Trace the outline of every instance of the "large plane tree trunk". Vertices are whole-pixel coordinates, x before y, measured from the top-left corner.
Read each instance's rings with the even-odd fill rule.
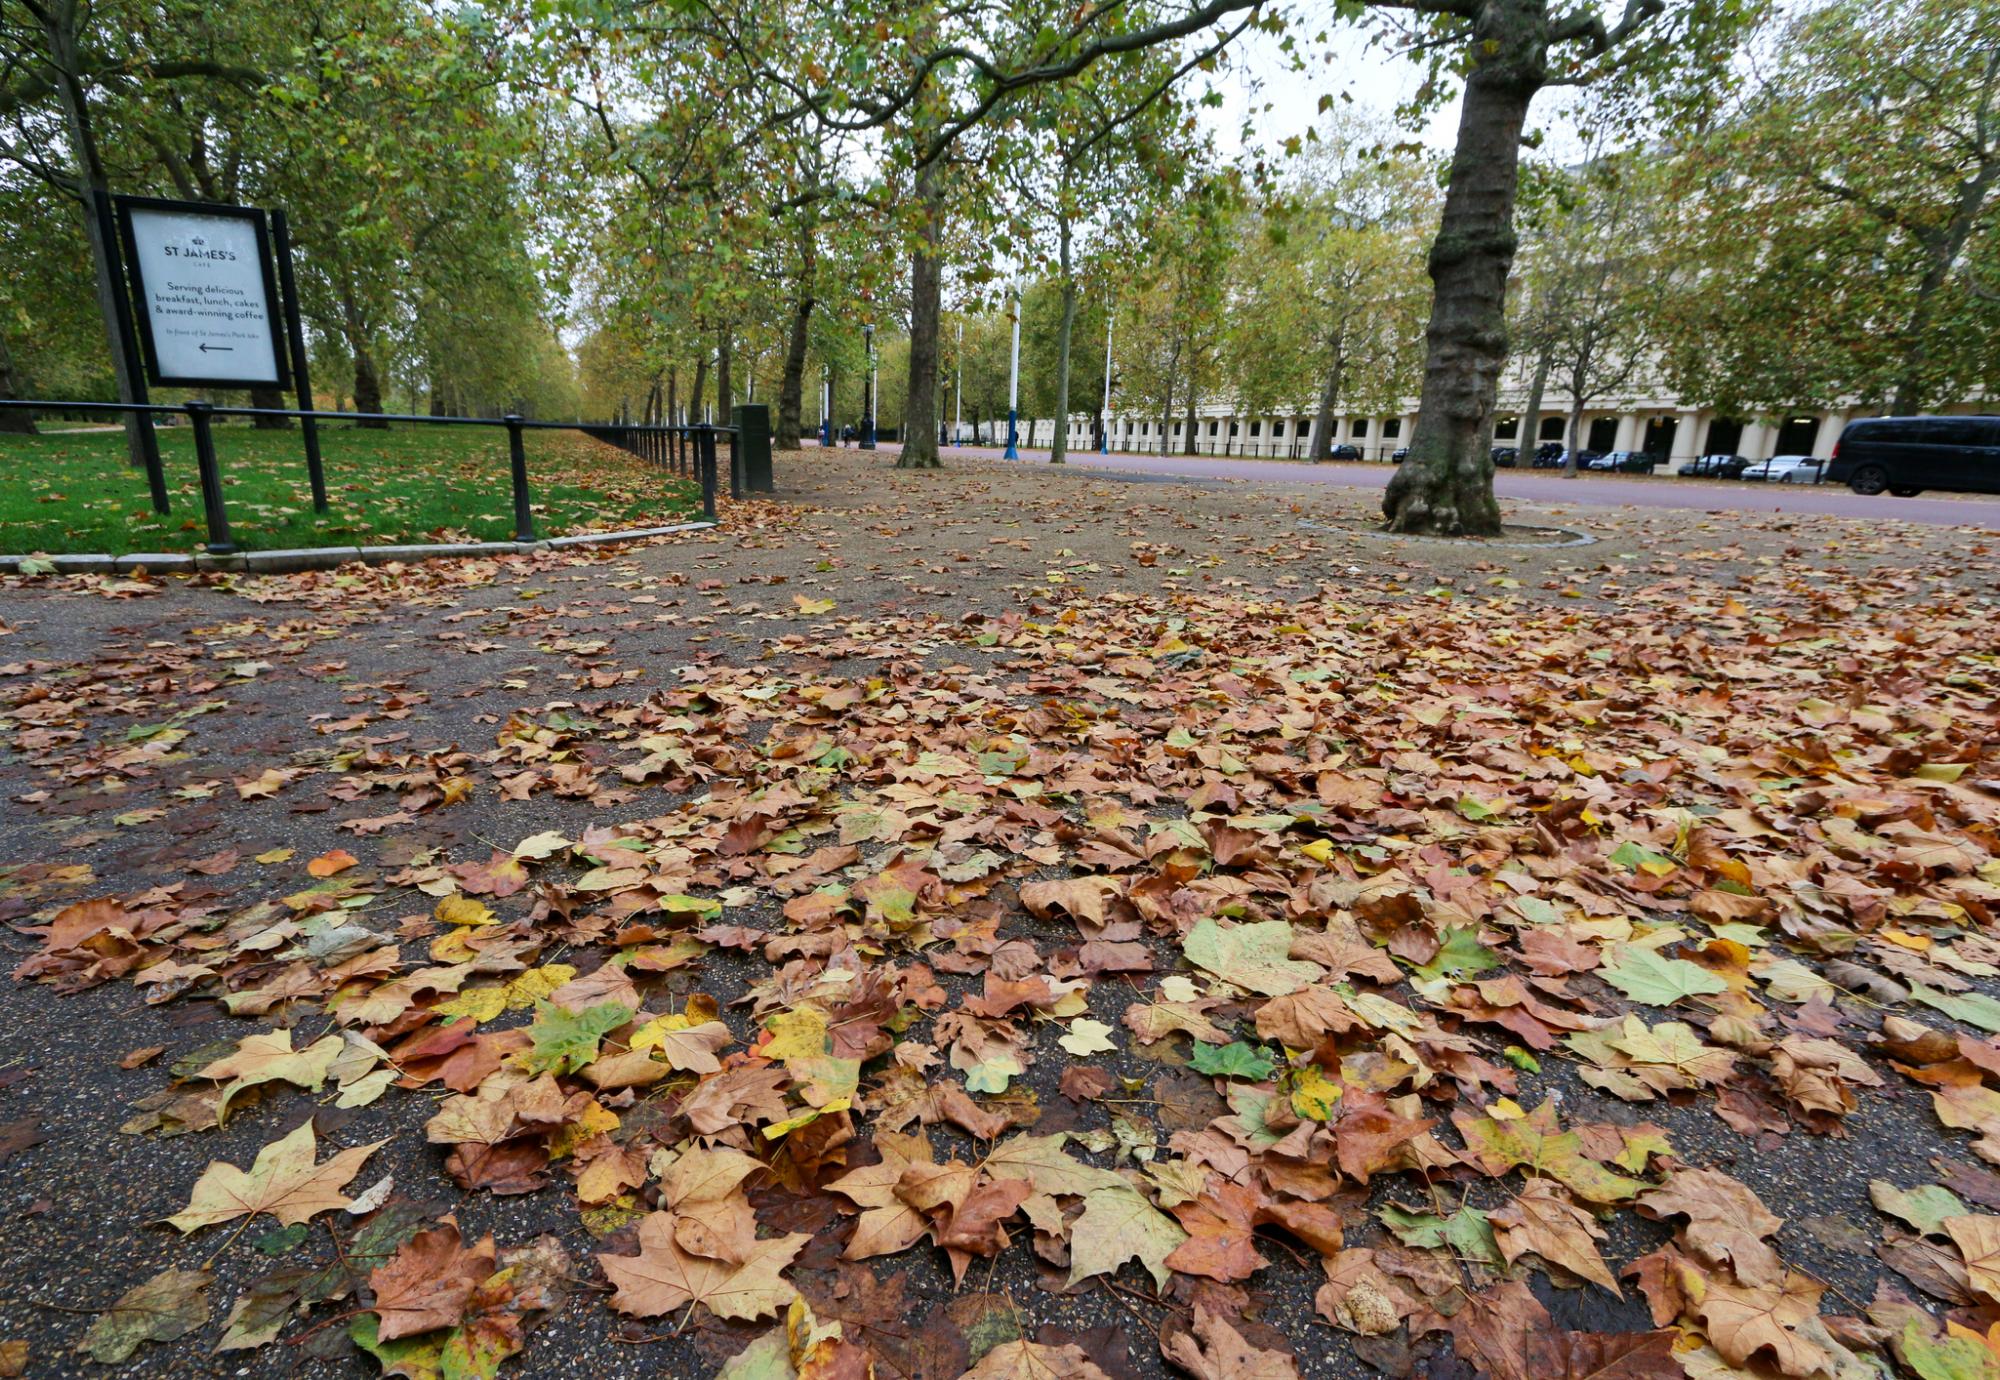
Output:
[[[1543,0],[1497,0],[1481,8],[1470,52],[1474,65],[1466,78],[1460,122],[1441,221],[1427,261],[1434,291],[1419,415],[1408,453],[1386,490],[1382,507],[1390,530],[1441,535],[1495,536],[1502,530],[1488,445],[1499,376],[1507,359],[1506,287],[1517,245],[1514,223],[1521,136],[1532,101],[1546,81],[1547,17]]]
[[[902,442],[897,467],[904,469],[941,468],[937,435],[936,400],[941,334],[941,257],[944,215],[942,177],[934,165],[926,165],[916,176],[916,196],[925,213],[922,239],[911,258],[911,325]]]

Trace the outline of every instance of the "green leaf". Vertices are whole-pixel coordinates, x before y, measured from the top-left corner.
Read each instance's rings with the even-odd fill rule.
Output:
[[[1446,977],[1463,979],[1500,965],[1501,961],[1495,953],[1479,942],[1476,927],[1467,926],[1448,929],[1443,943],[1431,961],[1413,971],[1417,978],[1433,981]]]
[[[1907,1222],[1924,1235],[1943,1235],[1942,1223],[1947,1218],[1966,1214],[1969,1210],[1957,1196],[1941,1185],[1924,1185],[1908,1190],[1898,1188],[1885,1179],[1875,1179],[1869,1185],[1871,1199],[1876,1209]]]
[[[1190,1064],[1198,1071],[1207,1075],[1261,1081],[1269,1077],[1275,1071],[1275,1061],[1259,1047],[1242,1041],[1222,1046],[1207,1045],[1197,1042],[1194,1046]]]
[[[529,1031],[533,1046],[526,1055],[527,1066],[532,1073],[574,1073],[595,1060],[602,1037],[630,1020],[633,1012],[621,1004],[607,1003],[592,1007],[580,1013],[573,1013],[550,1003],[537,1003],[537,1016]]]
[[[199,1271],[170,1268],[126,1292],[94,1322],[79,1347],[100,1364],[115,1365],[127,1360],[145,1341],[164,1342],[175,1340],[204,1325],[211,1311],[206,1292],[213,1278],[205,1268]]]
[[[1628,945],[1623,949],[1618,963],[1600,970],[1599,975],[1612,983],[1633,1000],[1656,1007],[1667,1007],[1689,996],[1720,993],[1728,990],[1725,982],[1698,965],[1683,959],[1667,959],[1652,949]]]
[[[1912,1319],[1906,1323],[1900,1348],[1905,1364],[1923,1380],[2000,1380],[2000,1363],[1986,1346],[1968,1336],[1933,1337],[1919,1320]]]
[[[348,1330],[349,1339],[381,1364],[383,1376],[402,1376],[409,1380],[443,1380],[442,1356],[447,1333],[436,1331],[383,1341],[379,1339],[379,1321],[372,1312],[358,1317]]]
[[[1467,1146],[1488,1173],[1497,1175],[1515,1167],[1559,1181],[1590,1203],[1614,1203],[1630,1199],[1649,1186],[1642,1181],[1622,1175],[1583,1154],[1581,1137],[1575,1131],[1560,1131],[1553,1102],[1545,1102],[1525,1117],[1503,1122],[1465,1109],[1454,1113],[1452,1118]]]
[[[1911,985],[1911,998],[1955,1019],[1991,1033],[2000,1033],[2000,1002],[1982,993],[1948,994],[1914,981]]]
[[[1323,975],[1318,965],[1288,957],[1293,935],[1290,923],[1280,920],[1238,925],[1226,929],[1211,918],[1202,918],[1184,939],[1183,952],[1191,963],[1237,986],[1266,996],[1282,996],[1300,990]]]
[[[1411,1211],[1394,1204],[1389,1204],[1378,1210],[1378,1216],[1404,1244],[1420,1248],[1446,1248],[1459,1258],[1499,1266],[1504,1262],[1486,1213],[1468,1206],[1447,1217]]]
[[[272,1230],[256,1238],[252,1243],[257,1250],[267,1255],[276,1256],[289,1252],[301,1243],[307,1235],[309,1229],[306,1223],[301,1222]]]

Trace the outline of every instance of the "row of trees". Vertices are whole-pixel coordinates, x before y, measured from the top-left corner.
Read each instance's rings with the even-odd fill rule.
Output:
[[[1498,378],[1510,360],[1583,402],[1619,391],[1639,368],[1662,368],[1684,396],[1745,413],[1854,395],[1906,409],[1992,387],[2000,0],[1833,0],[1792,19],[1768,19],[1760,0],[1633,0],[1614,14],[1587,0],[1351,0],[1331,13],[1431,66],[1411,116],[1461,96],[1459,139],[1448,159],[1427,160],[1362,122],[1333,118],[1282,157],[1221,164],[1199,110],[1243,33],[1264,30],[1306,71],[1308,8],[1246,0],[1138,0],[1082,8],[1041,0],[969,8],[931,0],[710,0],[698,7],[547,0],[523,12],[365,0],[199,6],[188,0],[28,0],[0,11],[0,232],[28,271],[0,286],[0,387],[58,393],[123,386],[101,337],[109,287],[86,198],[107,187],[290,207],[320,376],[358,403],[671,416],[769,400],[782,436],[812,424],[823,377],[845,418],[859,414],[869,325],[883,370],[877,415],[902,427],[905,466],[935,465],[940,412],[962,375],[968,415],[1003,409],[1009,293],[1021,292],[1026,413],[1094,412],[1105,312],[1116,312],[1121,407],[1169,419],[1222,400],[1246,410],[1384,411],[1415,391],[1422,418],[1386,502],[1392,526],[1449,533],[1495,530],[1488,446]],[[1593,154],[1565,168],[1535,154],[1531,106],[1550,87],[1584,87]]]
[[[574,406],[575,368],[552,327],[543,281],[552,257],[537,249],[572,140],[548,107],[521,97],[533,81],[509,63],[506,45],[471,12],[448,17],[401,0],[243,0],[220,6],[176,0],[28,0],[0,8],[0,232],[21,271],[0,282],[0,385],[13,395],[131,396],[123,360],[111,346],[114,282],[94,198],[110,191],[286,207],[297,249],[301,294],[324,392],[374,412],[394,393],[445,411]]]

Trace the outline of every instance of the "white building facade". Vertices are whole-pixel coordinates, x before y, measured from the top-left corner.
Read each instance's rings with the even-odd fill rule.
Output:
[[[1829,456],[1848,422],[1880,412],[1860,406],[1750,418],[1724,416],[1709,408],[1689,407],[1665,393],[1594,402],[1583,410],[1578,439],[1583,450],[1650,452],[1669,470],[1702,455],[1733,454],[1754,461],[1781,455]],[[1312,409],[1248,416],[1220,404],[1199,408],[1195,423],[1194,453],[1201,455],[1304,459],[1310,452]],[[1546,392],[1539,417],[1532,425],[1520,415],[1528,400],[1525,386],[1502,388],[1494,445],[1525,448],[1566,439],[1570,404],[1565,393]],[[1353,447],[1365,461],[1388,460],[1410,440],[1417,417],[1417,400],[1411,397],[1400,412],[1387,415],[1337,414],[1330,444]],[[1184,454],[1188,451],[1184,411],[1163,425],[1157,411],[1113,411],[1108,415],[1109,445],[1112,452]],[[1070,418],[1067,443],[1075,451],[1096,449],[1097,440],[1089,413]],[[1053,432],[1050,419],[1021,423],[1022,444],[1045,448]],[[1990,412],[1990,405],[1970,403],[1937,410],[1948,413]],[[982,437],[1005,436],[1005,419],[981,425]]]

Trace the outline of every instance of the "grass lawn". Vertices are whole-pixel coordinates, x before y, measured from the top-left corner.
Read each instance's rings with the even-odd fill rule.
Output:
[[[407,424],[382,432],[334,423],[319,430],[331,510],[324,518],[314,515],[300,432],[257,432],[245,425],[217,426],[215,436],[232,534],[239,547],[255,549],[458,540],[511,540],[514,535],[505,430]],[[144,473],[126,464],[123,432],[101,431],[35,436],[0,435],[0,553],[186,551],[206,541],[191,430],[182,425],[158,432],[173,510],[167,518],[152,513]],[[700,515],[699,489],[612,447],[568,431],[528,431],[528,464],[538,536],[669,523]]]

